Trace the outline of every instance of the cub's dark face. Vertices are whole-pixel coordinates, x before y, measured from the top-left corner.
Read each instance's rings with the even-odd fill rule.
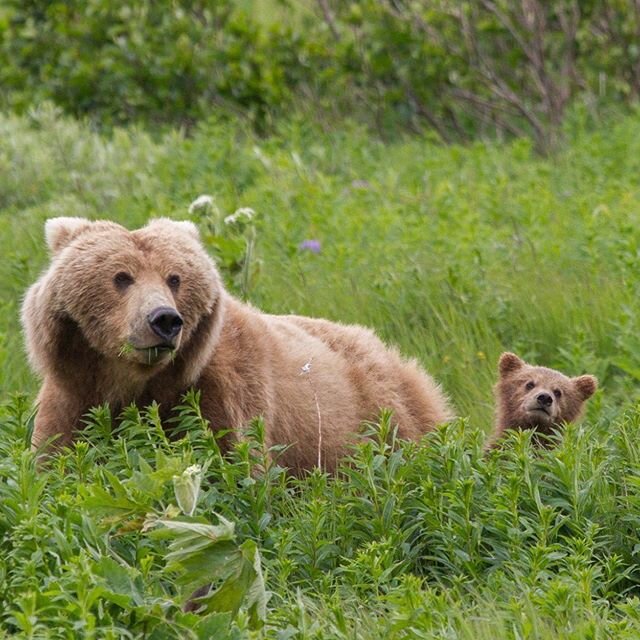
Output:
[[[529,365],[513,354],[506,353],[501,356],[499,367],[500,378],[496,390],[501,418],[508,428],[514,427],[535,429],[543,433],[550,433],[556,425],[576,420],[582,412],[585,402],[597,389],[597,381],[593,376],[587,375],[571,378],[550,368]]]

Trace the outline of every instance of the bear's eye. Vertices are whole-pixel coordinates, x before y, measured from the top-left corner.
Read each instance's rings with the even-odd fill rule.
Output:
[[[525,388],[527,390],[531,390],[535,387],[535,383],[532,381],[530,381],[526,383]]]
[[[171,289],[177,289],[179,286],[181,281],[180,276],[173,274],[175,275],[170,275],[167,279],[167,283]]]
[[[113,280],[116,287],[121,290],[124,290],[134,282],[134,278],[129,274],[123,271],[118,273],[114,276]]]
[[[562,393],[560,389],[554,389],[553,394],[554,392],[554,396],[558,399],[562,396]]]

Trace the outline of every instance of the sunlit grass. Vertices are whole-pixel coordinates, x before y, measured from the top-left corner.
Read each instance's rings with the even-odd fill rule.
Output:
[[[638,422],[640,367],[638,256],[640,252],[640,118],[623,118],[602,131],[572,132],[565,150],[552,159],[535,158],[526,140],[502,146],[439,147],[414,138],[383,145],[351,125],[329,135],[292,121],[276,138],[259,139],[230,124],[206,123],[189,140],[177,133],[117,132],[107,139],[45,107],[24,118],[0,116],[0,383],[4,394],[27,393],[3,410],[0,427],[0,632],[40,638],[58,628],[62,637],[121,637],[168,629],[163,637],[211,637],[202,619],[180,611],[184,598],[166,571],[167,543],[146,536],[141,528],[148,513],[160,513],[174,503],[172,477],[194,464],[206,470],[195,515],[209,520],[217,513],[235,524],[239,542],[256,541],[270,595],[265,629],[252,631],[248,613],[239,612],[235,637],[350,638],[442,637],[473,638],[638,637],[637,531],[640,524]],[[21,295],[47,263],[42,222],[56,214],[111,218],[133,228],[160,214],[194,220],[219,261],[228,287],[268,312],[305,314],[370,325],[407,355],[418,358],[445,389],[462,420],[418,445],[385,445],[392,436],[383,417],[379,429],[388,434],[364,445],[337,480],[318,473],[294,482],[262,456],[260,425],[229,459],[221,458],[193,405],[184,404],[177,423],[188,435],[172,441],[165,436],[156,409],[127,411],[119,427],[103,407],[91,414],[85,440],[58,458],[47,471],[38,471],[29,449],[30,402],[38,385],[28,370],[18,320]],[[601,389],[590,402],[584,426],[571,428],[557,449],[534,453],[526,437],[513,437],[505,450],[481,456],[484,434],[491,428],[496,361],[506,348],[535,363],[598,376]],[[114,491],[119,482],[138,508],[126,526],[96,505],[95,496]],[[225,217],[251,209],[251,236],[224,223]],[[188,208],[203,193],[212,197],[209,209]],[[229,627],[231,618],[212,618],[207,624]]]

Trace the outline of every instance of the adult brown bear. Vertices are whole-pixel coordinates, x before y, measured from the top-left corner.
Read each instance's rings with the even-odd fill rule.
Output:
[[[403,359],[396,350],[385,346],[369,329],[302,317],[267,315],[235,299],[224,288],[216,267],[201,245],[197,229],[192,223],[158,219],[132,233],[116,223],[64,217],[47,220],[45,231],[52,258],[48,269],[28,291],[21,311],[30,363],[43,378],[32,444],[36,449],[55,436],[60,443],[70,443],[89,407],[109,401],[114,412],[133,401],[144,404],[154,400],[168,411],[191,386],[201,391],[201,410],[214,429],[230,429],[233,436],[240,437],[246,424],[257,415],[265,418],[267,445],[291,445],[279,461],[295,472],[318,464],[331,472],[363,421],[375,419],[381,407],[392,409],[400,437],[415,439],[452,416],[446,399],[436,383],[414,361]]]

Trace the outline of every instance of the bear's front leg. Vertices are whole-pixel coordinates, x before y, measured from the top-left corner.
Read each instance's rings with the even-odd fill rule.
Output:
[[[32,436],[31,447],[33,451],[40,451],[43,447],[56,449],[71,443],[73,438],[73,434],[83,413],[83,408],[76,395],[71,394],[49,380],[45,380],[37,399],[38,408]],[[50,441],[50,446],[46,444]]]

